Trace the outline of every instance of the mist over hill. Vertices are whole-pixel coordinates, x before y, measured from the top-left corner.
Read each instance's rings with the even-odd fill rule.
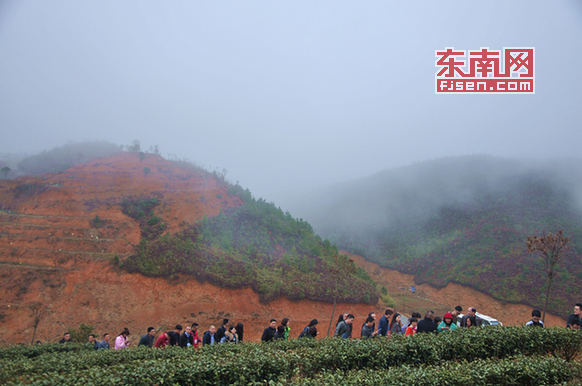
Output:
[[[582,204],[582,161],[578,159],[545,161],[506,159],[487,156],[464,156],[444,158],[380,172],[368,177],[301,194],[279,200],[285,208],[309,221],[317,232],[342,249],[359,254],[383,266],[414,274],[417,282],[443,286],[452,281],[471,286],[504,301],[526,303],[539,308],[545,281],[545,272],[538,258],[526,252],[526,235],[554,232],[561,229],[573,239],[573,249],[559,269],[557,282],[552,291],[551,311],[560,314],[567,312],[581,290],[579,283],[582,276]]]
[[[123,148],[108,141],[87,141],[78,143],[71,142],[60,147],[56,147],[48,151],[44,151],[38,154],[24,158],[17,166],[23,172],[27,174],[57,173],[61,172],[75,164],[82,163],[98,157],[105,157],[121,153]],[[139,143],[137,149],[139,152]]]

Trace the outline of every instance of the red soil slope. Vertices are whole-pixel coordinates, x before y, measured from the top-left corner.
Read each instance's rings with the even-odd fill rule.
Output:
[[[465,311],[469,307],[475,307],[480,313],[494,317],[506,325],[520,325],[530,320],[533,308],[526,305],[510,303],[504,303],[475,289],[451,282],[445,288],[436,288],[428,284],[417,285],[414,280],[414,276],[393,270],[382,268],[376,264],[369,262],[358,256],[344,252],[359,266],[366,270],[371,277],[379,284],[386,287],[396,303],[397,310],[404,310],[405,315],[415,311],[423,312],[428,309],[432,309],[441,316],[446,312],[451,310],[457,305],[461,305]],[[555,315],[547,314],[545,322],[547,326],[566,326],[566,320]],[[415,286],[415,294],[410,293],[410,286]]]
[[[120,202],[125,197],[158,197],[161,204],[153,211],[174,232],[206,216],[214,216],[227,207],[243,204],[237,197],[229,197],[226,188],[205,172],[182,169],[156,155],[149,155],[142,161],[134,154],[126,154],[77,165],[60,174],[4,180],[0,185],[0,229],[0,343],[31,342],[34,321],[29,306],[38,301],[44,306],[44,313],[39,324],[35,340],[56,341],[68,327],[78,328],[81,323],[94,325],[98,333],[117,333],[127,326],[137,336],[152,324],[158,330],[168,330],[178,323],[187,324],[196,321],[205,329],[227,317],[246,326],[245,340],[258,340],[269,319],[288,317],[292,320],[294,337],[312,318],[329,319],[332,305],[307,300],[296,302],[282,298],[268,304],[260,303],[256,294],[249,288],[238,290],[224,289],[186,277],[175,282],[128,273],[119,269],[112,261],[114,256],[123,257],[133,252],[140,239],[139,224],[121,212]],[[368,305],[338,305],[338,311],[347,309],[361,317],[372,310]],[[42,187],[39,191],[17,194],[17,187],[36,183]],[[106,223],[97,229],[90,222],[97,216]],[[323,322],[319,329],[324,334],[327,330]],[[144,173],[145,166],[151,169],[149,175]]]
[[[320,321],[319,330],[324,337],[333,305],[309,300],[295,301],[281,298],[267,304],[259,303],[257,295],[249,288],[237,290],[221,288],[183,276],[177,281],[146,277],[121,271],[113,261],[114,256],[121,258],[133,253],[140,238],[139,223],[122,213],[119,204],[124,197],[158,197],[160,204],[153,211],[174,232],[206,216],[215,216],[224,208],[243,204],[237,197],[229,197],[225,187],[205,172],[182,169],[156,155],[148,155],[141,163],[136,154],[126,154],[77,165],[60,174],[0,181],[0,344],[29,343],[32,337],[33,321],[30,305],[39,301],[44,307],[35,340],[57,341],[68,327],[78,328],[81,323],[94,325],[97,333],[118,334],[125,326],[130,329],[134,343],[150,324],[159,331],[171,329],[176,323],[187,324],[198,322],[205,331],[210,324],[218,324],[225,317],[245,324],[245,340],[259,340],[270,318],[290,317],[294,338],[313,317]],[[427,286],[420,286],[424,299],[397,304],[407,313],[413,308],[422,312],[429,308],[446,310],[458,303],[464,306],[473,305],[488,314],[487,300],[481,306],[479,293],[461,288],[454,291],[455,296],[448,294],[446,289],[437,291]],[[403,276],[375,266],[353,255],[358,265],[365,267],[377,281],[386,286],[398,301],[397,293]],[[335,318],[342,312],[349,311],[357,316],[356,325],[360,326],[368,312],[382,313],[383,305],[338,304]],[[530,309],[525,307],[526,311],[514,319],[499,317],[504,323],[521,323]],[[35,183],[42,188],[17,194],[18,186],[30,186]],[[96,229],[90,221],[97,215],[105,222]],[[145,166],[151,169],[149,175],[144,173]],[[495,308],[490,314],[501,315]],[[474,298],[462,297],[470,292]]]

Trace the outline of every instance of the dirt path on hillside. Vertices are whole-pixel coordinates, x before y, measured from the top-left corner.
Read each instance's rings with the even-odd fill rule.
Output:
[[[498,319],[505,325],[520,325],[530,320],[533,308],[524,304],[504,303],[472,288],[451,282],[445,288],[437,288],[427,284],[416,285],[413,275],[404,274],[397,271],[384,268],[361,257],[347,252],[341,251],[349,256],[358,267],[362,267],[378,283],[386,287],[389,293],[396,303],[396,310],[409,315],[413,310],[423,313],[430,308],[440,315],[451,310],[457,305],[461,305],[464,310],[471,306],[476,308],[478,312]],[[556,315],[546,314],[546,326],[566,326],[566,320]],[[415,286],[415,293],[410,292],[410,286]],[[569,309],[563,311],[569,314]]]

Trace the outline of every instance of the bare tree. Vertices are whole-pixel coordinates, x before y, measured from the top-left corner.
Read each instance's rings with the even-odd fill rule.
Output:
[[[555,273],[555,266],[562,261],[566,253],[570,247],[570,237],[563,237],[563,231],[559,230],[554,236],[551,232],[547,235],[543,234],[541,237],[537,236],[527,236],[527,248],[530,253],[538,253],[546,265],[547,277],[547,284],[546,295],[543,312],[542,322],[545,322],[545,316],[551,288]]]
[[[327,333],[328,338],[329,336],[334,316],[337,300],[341,298],[339,291],[339,285],[344,282],[347,277],[351,274],[355,274],[356,270],[354,262],[345,255],[336,254],[332,256],[333,265],[329,266],[329,271],[335,280],[334,297],[334,303],[331,317]]]
[[[46,315],[46,309],[43,303],[37,301],[30,304],[28,307],[31,312],[31,314],[33,318],[33,328],[34,328],[31,341],[31,345],[34,344],[34,340],[36,332],[38,325],[43,317]]]

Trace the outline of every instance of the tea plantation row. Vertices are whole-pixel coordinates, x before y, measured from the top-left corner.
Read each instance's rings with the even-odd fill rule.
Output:
[[[561,328],[546,329],[511,327],[501,328],[472,329],[437,335],[419,334],[412,337],[399,337],[366,341],[333,339],[317,340],[303,339],[284,342],[210,346],[199,350],[172,348],[162,350],[137,348],[120,351],[93,351],[81,345],[55,344],[36,346],[16,346],[0,349],[0,384],[67,385],[175,385],[235,385],[258,384],[287,385],[335,385],[339,384],[368,385],[458,385],[469,379],[473,385],[508,384],[532,385],[559,384],[570,381],[582,372],[582,365],[576,359],[582,343],[582,333]]]

